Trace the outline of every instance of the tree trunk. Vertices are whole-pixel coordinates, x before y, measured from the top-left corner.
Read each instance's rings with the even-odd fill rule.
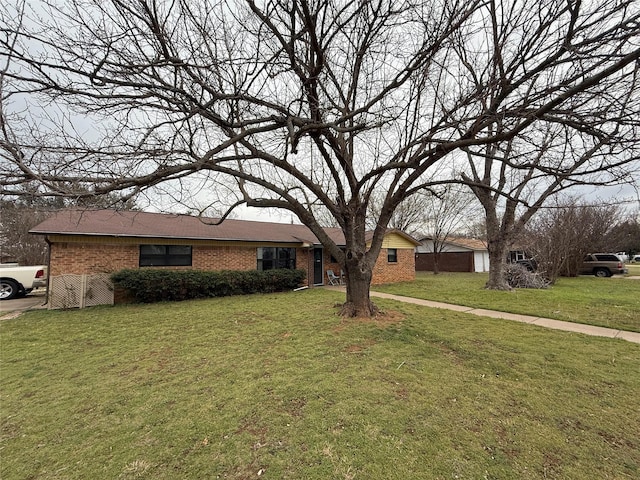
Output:
[[[372,267],[368,265],[363,257],[359,260],[354,257],[350,259],[347,258],[345,266],[346,276],[345,280],[346,284],[346,303],[342,306],[341,315],[349,317],[362,317],[367,318],[373,316],[379,311],[370,299],[370,288],[372,277]]]
[[[435,275],[439,274],[439,261],[440,253],[438,252],[434,252],[434,259],[433,274]]]
[[[504,238],[490,239],[487,244],[489,255],[490,266],[489,273],[489,278],[485,286],[486,289],[501,290],[512,290],[506,280],[505,270],[507,249],[507,244]]]

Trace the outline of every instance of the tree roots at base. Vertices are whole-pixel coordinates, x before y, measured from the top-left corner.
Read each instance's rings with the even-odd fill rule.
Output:
[[[339,315],[343,317],[354,318],[356,317],[367,318],[375,317],[380,311],[378,307],[372,302],[369,303],[368,311],[363,312],[362,310],[358,311],[358,310],[353,302],[347,302],[341,305]]]

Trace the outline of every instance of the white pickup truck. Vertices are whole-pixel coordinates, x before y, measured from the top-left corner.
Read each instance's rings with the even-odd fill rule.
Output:
[[[47,267],[42,265],[38,266],[18,266],[18,264],[0,264],[0,300],[8,300],[28,294],[35,288],[42,287],[47,285]]]

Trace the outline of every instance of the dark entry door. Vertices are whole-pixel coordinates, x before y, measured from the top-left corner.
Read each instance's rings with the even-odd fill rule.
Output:
[[[321,285],[324,283],[323,278],[324,277],[323,272],[323,248],[314,248],[313,255],[314,260],[313,277],[313,281],[314,285]]]

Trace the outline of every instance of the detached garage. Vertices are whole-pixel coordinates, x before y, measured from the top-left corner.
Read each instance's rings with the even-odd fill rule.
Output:
[[[450,237],[439,246],[438,270],[445,272],[487,272],[489,269],[489,257],[486,245],[482,240],[459,237]],[[416,249],[416,271],[434,271],[436,252],[435,254],[434,242],[431,237],[425,237],[420,240],[420,244]]]

